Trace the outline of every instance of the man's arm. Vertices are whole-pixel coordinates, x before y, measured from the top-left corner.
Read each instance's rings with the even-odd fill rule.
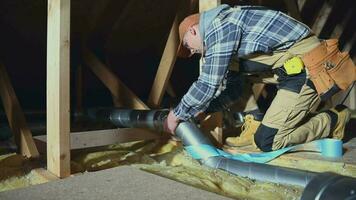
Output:
[[[208,34],[209,36],[206,41],[207,49],[205,56],[205,62],[202,67],[202,72],[197,81],[194,82],[179,104],[173,111],[174,115],[181,120],[187,120],[197,114],[205,111],[214,97],[214,95],[225,76],[229,65],[232,54],[235,52],[235,48],[238,43],[240,36],[239,29],[231,31],[233,27],[227,23],[225,24],[211,24],[216,26],[213,32]]]

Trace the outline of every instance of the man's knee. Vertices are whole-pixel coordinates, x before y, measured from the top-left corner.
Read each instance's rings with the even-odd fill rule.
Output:
[[[258,148],[265,152],[272,151],[272,147],[274,139],[275,136],[278,131],[278,129],[272,128],[261,124],[257,130],[254,136],[254,140]]]

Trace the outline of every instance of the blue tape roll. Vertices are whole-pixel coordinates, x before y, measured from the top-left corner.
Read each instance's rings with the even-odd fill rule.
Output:
[[[318,141],[321,143],[319,143],[321,151],[322,156],[327,157],[334,158],[338,158],[342,157],[343,152],[342,150],[342,146],[343,144],[341,140],[335,139],[331,139],[327,138],[329,139],[325,139]]]

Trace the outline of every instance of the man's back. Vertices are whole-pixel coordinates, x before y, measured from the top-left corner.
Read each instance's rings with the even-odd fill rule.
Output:
[[[239,57],[245,56],[249,54],[258,52],[269,53],[275,50],[281,50],[286,49],[293,45],[297,41],[301,40],[310,34],[310,28],[279,11],[269,10],[262,7],[244,6],[232,8],[226,6],[212,22],[206,31],[206,36],[209,37],[213,36],[219,26],[224,26],[224,28],[230,30],[227,32],[235,31],[239,32],[235,42],[236,42],[236,49]],[[204,38],[208,41],[212,38]]]

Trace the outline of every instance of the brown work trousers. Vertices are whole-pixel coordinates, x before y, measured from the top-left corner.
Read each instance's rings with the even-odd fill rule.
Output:
[[[278,130],[273,139],[272,150],[276,150],[291,145],[303,143],[322,138],[328,137],[330,134],[330,127],[331,117],[326,113],[324,112],[314,115],[309,114],[316,109],[320,102],[319,98],[315,90],[314,90],[306,84],[304,84],[299,93],[294,92],[284,89],[279,89],[264,117],[262,121],[262,124],[268,127]],[[273,66],[273,68],[281,67],[285,61],[294,56],[301,56],[315,47],[320,43],[317,37],[313,36],[310,36],[298,42],[286,51],[273,52],[273,55],[256,55],[248,57],[247,59]],[[264,83],[278,83],[277,78],[279,77],[275,74],[270,77],[262,77],[260,80]],[[251,97],[247,101],[246,110],[254,108],[257,102]],[[251,80],[255,82],[259,80],[255,78]]]

